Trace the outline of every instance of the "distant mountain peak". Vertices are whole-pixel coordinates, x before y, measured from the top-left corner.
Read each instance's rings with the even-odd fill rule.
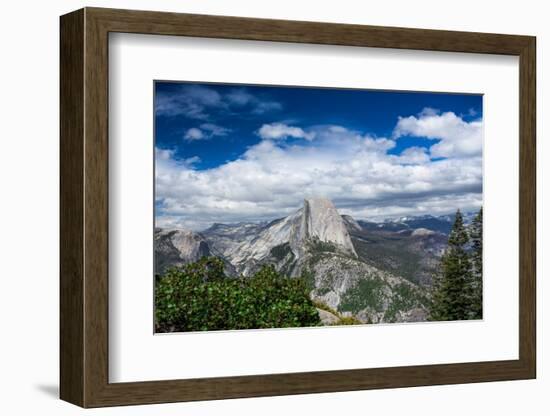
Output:
[[[356,231],[361,231],[362,227],[359,222],[349,215],[341,215],[341,216],[348,228],[353,230]]]
[[[301,220],[299,226],[294,228],[291,238],[291,246],[298,255],[303,248],[303,242],[306,238],[334,244],[345,251],[356,256],[356,254],[344,221],[338,212],[332,201],[326,198],[310,198],[304,200],[304,204],[301,215]]]
[[[334,205],[330,199],[325,197],[316,196],[316,197],[305,198],[304,200],[304,204],[317,205],[328,207],[329,206],[335,208]]]

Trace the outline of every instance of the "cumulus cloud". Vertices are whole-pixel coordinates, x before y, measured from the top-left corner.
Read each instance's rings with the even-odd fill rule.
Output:
[[[178,226],[198,230],[206,228],[214,222],[267,221],[287,215],[301,206],[303,199],[312,196],[324,196],[332,199],[341,212],[360,218],[385,218],[393,216],[426,213],[450,213],[459,207],[465,210],[478,208],[481,204],[482,169],[480,155],[476,154],[466,157],[431,160],[425,148],[411,147],[398,154],[388,153],[396,144],[394,138],[374,137],[340,126],[312,126],[307,129],[285,126],[293,133],[273,133],[286,130],[280,126],[278,130],[269,126],[271,130],[265,130],[260,141],[235,160],[207,170],[196,170],[190,162],[178,160],[173,153],[163,152],[156,169],[157,226]],[[276,140],[283,137],[303,137],[304,134],[314,134],[315,140],[305,140],[291,144],[285,140]],[[431,114],[418,117],[439,117],[444,115]]]
[[[307,140],[311,140],[315,137],[315,133],[311,132],[305,132],[302,128],[290,126],[283,123],[272,123],[270,124],[265,124],[261,126],[257,133],[262,139],[270,140],[285,139],[290,137],[295,138],[302,138]]]
[[[193,168],[195,164],[201,161],[200,157],[194,156],[187,158],[180,159],[175,159],[175,151],[171,149],[164,149],[155,147],[155,155],[156,167],[161,166],[161,171],[166,171],[166,168],[171,169],[178,169]]]
[[[430,147],[430,155],[435,158],[442,157],[468,157],[481,155],[483,130],[482,121],[478,120],[467,122],[452,112],[439,113],[435,110],[427,108],[422,111],[418,116],[400,117],[394,130],[393,135],[396,139],[406,136],[424,137],[439,141]]]
[[[205,138],[205,136],[201,129],[195,128],[191,128],[186,131],[186,132],[184,136],[184,139],[189,141],[200,140]]]
[[[164,161],[169,160],[173,157],[175,152],[171,149],[165,149],[155,148],[155,159],[158,164],[158,161]]]
[[[430,157],[427,153],[426,148],[413,146],[405,149],[401,153],[397,158],[400,163],[405,164],[419,164],[426,163],[430,161]]]
[[[155,105],[156,115],[169,117],[184,116],[191,119],[202,120],[206,121],[212,119],[212,113],[231,113],[234,109],[245,110],[252,114],[262,114],[273,111],[279,110],[283,107],[280,103],[251,94],[246,89],[240,88],[233,89],[228,92],[223,94],[214,89],[207,86],[194,84],[181,84],[175,89],[169,92],[160,90],[155,97]]]

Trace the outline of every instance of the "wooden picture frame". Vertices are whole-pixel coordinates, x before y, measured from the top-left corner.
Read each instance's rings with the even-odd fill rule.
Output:
[[[86,8],[62,16],[60,21],[61,39],[61,96],[61,151],[60,342],[60,395],[62,399],[83,407],[93,407],[313,393],[536,378],[536,325],[535,266],[536,238],[535,63],[536,44],[535,37],[337,24],[92,8]],[[298,373],[123,383],[109,383],[108,372],[108,107],[108,35],[114,32],[285,42],[510,55],[519,56],[520,183],[519,322],[519,359],[515,360]]]

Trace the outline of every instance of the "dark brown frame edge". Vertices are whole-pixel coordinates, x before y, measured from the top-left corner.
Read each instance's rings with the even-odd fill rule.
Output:
[[[536,281],[535,270],[536,226],[535,127],[536,95],[535,84],[536,42],[534,37],[522,36],[351,25],[93,8],[84,8],[61,17],[60,84],[61,175],[60,258],[60,398],[83,407],[91,407],[313,393],[536,378]],[[109,383],[108,378],[108,32],[117,32],[358,46],[511,55],[520,56],[520,144],[520,181],[519,360],[330,371],[127,383]]]

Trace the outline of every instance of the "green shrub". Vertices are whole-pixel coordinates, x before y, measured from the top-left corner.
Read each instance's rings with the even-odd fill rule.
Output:
[[[280,261],[284,259],[288,254],[292,254],[291,248],[289,243],[285,243],[274,247],[270,250],[270,254],[277,260]]]
[[[359,325],[364,323],[352,316],[348,316],[350,317],[340,317],[339,321],[334,324],[339,326],[342,325]]]
[[[314,299],[313,302],[314,306],[319,309],[326,311],[340,318],[340,313],[322,301],[318,299]]]
[[[313,302],[316,308],[326,311],[334,315],[338,318],[338,321],[330,325],[333,326],[348,325],[358,325],[364,323],[352,316],[343,316],[337,311],[329,306],[325,303],[320,300],[316,299]]]
[[[223,263],[219,258],[206,258],[179,268],[172,268],[156,281],[155,302],[155,326],[157,332],[196,331],[314,326],[320,324],[318,313],[309,297],[304,280],[285,277],[276,272],[273,266],[265,266],[253,276],[245,278],[233,278],[225,276],[223,270]]]
[[[365,279],[361,280],[353,287],[347,290],[342,297],[342,298],[339,308],[342,311],[351,311],[352,313],[356,313],[366,308],[371,308],[379,312],[382,310],[382,306],[384,283],[382,279],[376,275],[368,275]]]
[[[408,310],[428,304],[428,301],[419,290],[405,283],[401,283],[393,288],[393,295],[391,299],[391,302],[385,312],[384,317],[384,322],[396,322],[396,319],[399,312]]]

